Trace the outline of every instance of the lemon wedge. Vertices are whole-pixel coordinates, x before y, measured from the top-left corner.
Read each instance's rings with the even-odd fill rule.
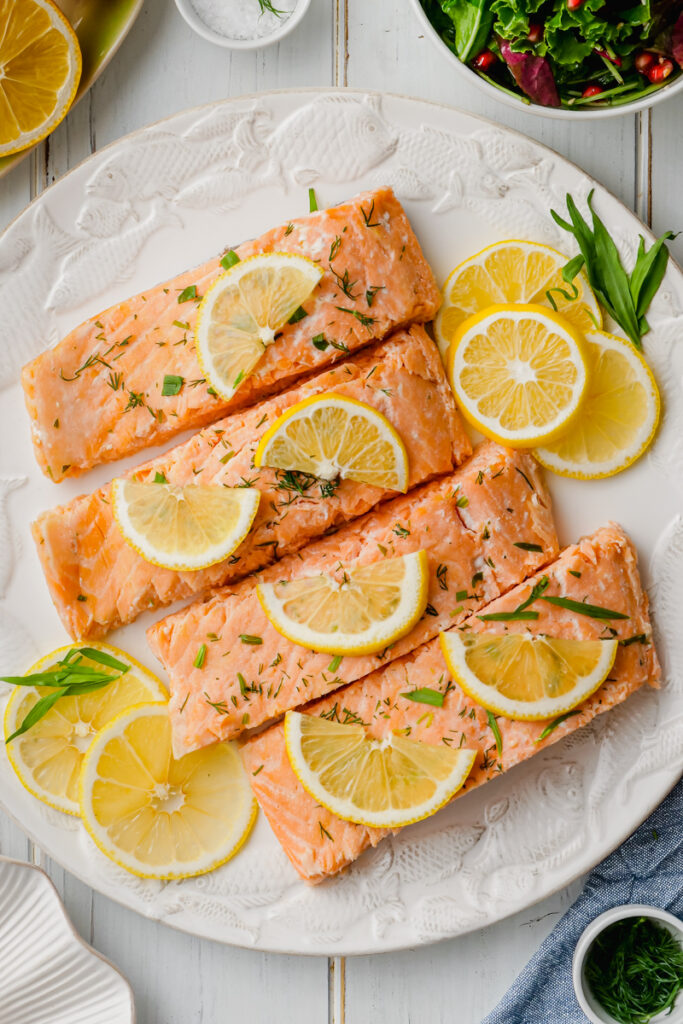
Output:
[[[476,751],[432,745],[393,734],[379,741],[367,735],[362,725],[344,725],[311,715],[288,711],[285,717],[285,736],[288,758],[298,779],[315,800],[339,818],[371,827],[398,828],[430,816],[451,799],[464,783],[473,767]]]
[[[235,264],[215,281],[205,294],[199,307],[195,341],[200,364],[205,375],[220,396],[229,401],[247,376],[252,373],[267,348],[310,294],[323,276],[323,270],[318,264],[305,257],[289,253],[272,252],[253,256]]]
[[[74,99],[80,78],[82,63],[80,47],[74,30],[56,5],[48,0],[0,0],[0,158],[25,149],[47,136],[65,117]]]
[[[539,461],[547,468],[561,475],[582,479],[592,479],[614,475],[626,468],[639,458],[651,443],[659,422],[660,400],[656,382],[644,359],[631,343],[600,331],[586,333],[584,350],[589,370],[587,391],[578,420],[557,440],[533,452]]]
[[[377,410],[363,402],[341,395],[327,393],[308,398],[292,406],[263,435],[254,456],[255,465],[302,472],[330,482],[338,477],[402,492],[407,491],[409,478],[408,457],[403,442],[391,423]]]
[[[235,743],[217,743],[174,760],[172,755],[170,722],[166,703],[139,704],[120,715],[99,733],[84,758],[79,790],[82,821],[104,855],[138,876],[165,879],[189,877],[211,871],[234,856],[248,837],[258,810]]]
[[[492,305],[515,303],[536,304],[552,309],[552,303],[546,294],[550,291],[558,311],[581,333],[602,325],[600,307],[583,272],[575,277],[576,297],[571,300],[572,288],[562,280],[562,270],[568,258],[550,247],[529,241],[504,240],[487,247],[454,268],[443,286],[443,301],[434,323],[435,332],[441,353],[445,357],[457,330],[466,319]]]
[[[523,720],[543,720],[570,711],[597,690],[609,674],[618,651],[618,640],[581,640],[522,634],[465,633],[450,631],[440,634],[442,650],[449,670],[464,692],[480,705],[507,718]]]
[[[463,322],[456,332],[448,356],[450,382],[461,410],[467,419],[486,436],[511,447],[532,447],[551,440],[568,429],[580,410],[588,375],[581,338],[570,324],[558,314],[537,305],[495,305]]]
[[[202,569],[225,559],[240,545],[249,532],[258,509],[260,493],[256,488],[230,488],[219,486],[175,486],[167,483],[139,482],[126,478],[117,478],[112,483],[112,505],[114,517],[125,540],[146,560],[161,567],[178,571],[190,571]]]
[[[309,649],[340,655],[355,655],[378,652],[409,633],[425,611],[428,593],[428,565],[426,552],[420,551],[400,557],[387,559],[361,567],[345,569],[340,565],[337,578],[325,574],[257,585],[257,595],[267,617],[277,631],[291,641]]]
[[[79,815],[78,784],[83,758],[96,733],[127,707],[140,702],[167,700],[167,693],[158,678],[123,651],[102,643],[88,643],[87,649],[101,652],[130,667],[122,676],[119,670],[108,667],[83,654],[78,664],[105,674],[111,673],[114,681],[88,694],[61,697],[55,705],[26,732],[13,739],[6,747],[10,762],[22,784],[30,793],[56,809],[72,815]],[[52,691],[46,687],[17,687],[9,699],[5,712],[4,722],[5,738],[12,736],[40,699]],[[75,643],[56,650],[45,656],[28,670],[27,675],[46,672],[72,652],[79,652],[84,645]]]

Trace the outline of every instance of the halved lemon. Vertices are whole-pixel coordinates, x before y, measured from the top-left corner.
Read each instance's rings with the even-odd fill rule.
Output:
[[[305,399],[291,407],[263,434],[254,457],[255,465],[303,472],[328,481],[341,477],[387,489],[405,492],[408,487],[409,473],[407,452],[399,435],[387,418],[371,406],[352,398],[332,393],[328,393]]]
[[[617,654],[618,640],[580,640],[522,633],[518,634],[466,633],[450,631],[439,634],[442,650],[449,670],[464,692],[480,705],[507,718],[522,720],[544,720],[571,710],[597,690],[609,674]]]
[[[170,484],[139,482],[126,478],[117,478],[112,483],[112,505],[114,517],[125,540],[146,560],[161,567],[178,571],[190,571],[202,569],[225,559],[240,545],[249,532],[258,509],[260,493],[256,488],[229,488],[221,486],[175,486]]]
[[[511,447],[532,447],[553,439],[568,429],[580,410],[587,383],[588,371],[583,352],[583,341],[573,327],[561,315],[537,305],[503,305],[491,307],[463,322],[456,332],[448,356],[449,378],[458,403],[465,417],[486,436]]]
[[[99,733],[85,756],[80,783],[81,818],[94,841],[106,856],[139,877],[168,879],[188,877],[205,873],[230,860],[244,843],[254,823],[257,807],[235,743],[225,742],[214,744],[174,760],[171,748],[171,731],[167,704],[147,703],[128,709]]]
[[[288,758],[298,779],[314,799],[337,817],[370,827],[397,828],[430,816],[451,799],[464,783],[474,764],[477,751],[437,746],[393,734],[380,741],[368,736],[362,725],[345,725],[315,716],[288,711],[285,717],[285,735]]]
[[[114,681],[89,694],[61,697],[53,707],[26,732],[13,739],[6,747],[10,762],[24,787],[40,800],[59,810],[72,815],[79,815],[78,784],[83,758],[96,733],[127,707],[140,702],[167,700],[167,692],[158,678],[123,651],[105,644],[92,642],[87,644],[74,643],[51,652],[30,668],[26,675],[47,671],[68,655],[84,648],[101,652],[129,667],[122,676],[119,670],[96,661],[84,653],[78,664],[105,674],[111,674]],[[5,711],[4,724],[5,739],[13,734],[40,699],[52,691],[47,687],[18,687],[11,695]]]
[[[443,287],[443,301],[434,323],[435,335],[444,358],[456,331],[466,319],[492,305],[515,303],[536,304],[552,309],[552,304],[546,293],[550,292],[559,312],[581,333],[602,325],[602,317],[599,305],[583,273],[579,273],[574,281],[577,294],[575,300],[567,298],[574,290],[562,280],[562,270],[568,257],[547,246],[532,242],[516,240],[504,240],[489,246],[453,268]]]
[[[50,133],[65,117],[74,99],[81,74],[82,61],[80,47],[75,32],[65,17],[51,0],[0,0],[0,157],[20,151],[38,142]]]
[[[555,441],[534,452],[539,461],[547,468],[561,475],[582,479],[592,479],[614,475],[627,467],[640,457],[650,444],[657,429],[660,411],[660,397],[654,377],[643,357],[629,341],[600,331],[586,333],[584,350],[589,370],[587,389],[580,416],[572,426]]]
[[[227,401],[233,396],[242,382],[255,368],[268,346],[274,342],[276,335],[305,301],[323,276],[323,270],[318,264],[305,257],[289,253],[272,252],[253,256],[235,264],[215,281],[204,296],[199,309],[195,339],[200,366],[215,390]]]
[[[257,596],[269,620],[277,631],[291,641],[309,649],[341,655],[358,655],[380,651],[409,633],[425,611],[428,593],[428,565],[426,552],[420,551],[400,557],[387,559],[364,566],[345,569],[340,565],[337,577],[322,574],[316,576],[256,585]]]

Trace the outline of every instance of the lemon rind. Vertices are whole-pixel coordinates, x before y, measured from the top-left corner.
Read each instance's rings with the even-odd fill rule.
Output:
[[[73,60],[75,69],[70,89],[66,97],[48,118],[44,124],[33,133],[29,133],[29,137],[23,136],[24,141],[16,145],[8,144],[7,148],[0,147],[0,159],[22,152],[33,147],[42,141],[58,127],[68,114],[73,104],[80,83],[82,72],[82,53],[77,35],[71,24],[60,9],[50,0],[37,0],[45,9],[49,9],[54,18],[55,16],[65,30],[64,35],[69,43],[71,56]]]
[[[541,250],[552,253],[560,258],[565,264],[569,258],[553,247],[543,244],[515,238],[502,240],[486,246],[476,253],[457,264],[449,273],[441,289],[442,302],[433,323],[435,336],[442,359],[446,362],[448,353],[452,340],[446,338],[441,328],[442,318],[446,311],[450,308],[450,304],[447,300],[447,292],[450,284],[455,275],[463,270],[466,265],[475,264],[486,254],[498,248],[516,246],[526,249]],[[580,271],[578,275],[583,288],[582,303],[589,297],[590,301],[586,302],[596,320],[598,327],[602,326],[603,320],[602,313],[597,299],[584,272]]]
[[[98,748],[110,738],[105,733],[113,733],[127,717],[132,720],[144,709],[148,712],[159,714],[163,711],[167,712],[168,704],[163,702],[150,702],[133,705],[114,718],[105,728],[98,733],[84,757],[79,784],[79,801],[81,809],[81,819],[91,839],[106,858],[137,877],[168,881],[201,876],[218,868],[233,858],[243,846],[251,833],[258,814],[258,804],[250,790],[249,783],[245,776],[245,783],[250,799],[247,799],[248,813],[244,815],[244,823],[238,838],[227,852],[223,851],[209,863],[200,868],[187,871],[146,871],[140,870],[124,857],[117,856],[98,834],[98,829],[93,826],[85,810],[86,798],[86,788],[90,780],[88,776]]]
[[[322,636],[305,627],[300,630],[284,627],[278,612],[282,604],[275,595],[273,584],[257,584],[256,591],[257,597],[266,616],[273,627],[278,633],[294,644],[316,652],[343,656],[372,654],[383,650],[405,636],[413,629],[424,613],[427,604],[429,584],[428,559],[424,550],[401,556],[408,567],[403,581],[408,583],[417,582],[416,597],[408,606],[410,613],[402,622],[401,626],[394,629],[385,629],[376,639],[363,642],[343,645],[332,640],[319,640],[314,638]],[[398,610],[392,618],[399,616]],[[337,640],[340,634],[333,634]]]
[[[552,453],[543,448],[534,449],[533,455],[543,467],[560,476],[573,479],[586,480],[603,479],[616,475],[635,463],[651,445],[659,425],[661,414],[661,399],[655,378],[649,366],[641,354],[631,343],[620,337],[604,331],[596,331],[585,334],[586,340],[595,344],[602,344],[613,349],[618,347],[628,353],[628,357],[632,359],[643,373],[643,383],[653,400],[653,412],[647,430],[647,437],[643,431],[644,439],[635,447],[618,463],[610,467],[588,472],[577,464],[573,467],[564,460],[560,460]]]
[[[33,674],[54,663],[70,650],[86,646],[101,650],[127,662],[151,684],[157,688],[164,703],[168,698],[168,693],[162,681],[134,657],[118,648],[100,641],[75,642],[57,648],[40,658],[27,669],[24,675]],[[32,796],[54,809],[74,817],[80,817],[79,803],[61,802],[45,790],[37,788],[28,782],[23,770],[23,761],[17,757],[18,748],[14,742],[5,746],[9,761],[20,783]],[[4,737],[10,735],[17,726],[15,712],[22,697],[36,688],[16,687],[10,695],[4,712],[3,721]]]
[[[112,481],[112,510],[115,521],[125,541],[146,561],[161,568],[179,572],[195,572],[219,563],[229,557],[243,542],[250,532],[258,511],[261,494],[257,488],[234,488],[235,492],[240,492],[240,500],[243,506],[238,526],[228,543],[213,548],[209,556],[204,555],[194,560],[164,560],[147,545],[131,524],[125,508],[126,504],[122,493],[126,482],[126,478],[117,478]],[[164,484],[149,484],[155,487],[164,487]]]
[[[617,638],[602,640],[606,653],[601,660],[586,685],[573,691],[574,697],[567,695],[528,703],[537,710],[519,711],[520,702],[511,701],[500,694],[494,688],[480,682],[467,666],[464,657],[456,656],[465,650],[461,638],[452,631],[439,633],[440,643],[445,662],[454,679],[469,698],[487,710],[514,721],[545,721],[578,707],[601,687],[611,670],[618,650],[619,642]]]
[[[204,322],[209,319],[223,286],[228,280],[235,281],[252,269],[255,261],[262,262],[270,257],[290,260],[299,264],[301,268],[311,275],[311,284],[309,297],[324,275],[323,269],[314,261],[298,253],[278,252],[258,253],[239,261],[215,279],[205,293],[199,306],[194,338],[195,349],[200,367],[203,374],[211,386],[224,401],[230,401],[247,378],[252,374],[255,367],[241,379],[237,387],[226,387],[219,375],[214,372],[213,360],[204,336]],[[274,330],[282,329],[284,323]]]
[[[392,818],[389,811],[376,815],[359,814],[351,816],[347,813],[340,813],[339,804],[329,800],[326,790],[312,781],[315,777],[314,773],[302,770],[301,765],[306,763],[297,757],[299,746],[296,741],[300,734],[300,719],[304,717],[301,713],[289,710],[285,716],[284,726],[286,750],[289,762],[298,780],[309,795],[318,803],[337,818],[370,828],[382,828],[391,829],[404,827],[430,817],[452,800],[467,780],[473,768],[477,755],[477,751],[464,748],[458,751],[458,767],[439,788],[439,796],[431,801],[427,808],[416,813],[408,812],[404,815],[394,814]]]
[[[355,412],[374,424],[391,438],[394,449],[398,457],[395,464],[397,474],[397,486],[391,489],[403,493],[407,492],[409,481],[409,463],[407,451],[401,436],[386,416],[372,406],[357,399],[331,392],[310,396],[292,406],[275,421],[262,435],[254,455],[254,463],[257,468],[268,465],[267,458],[272,441],[285,425],[295,419],[304,418],[308,409],[325,405],[336,406],[352,406]],[[353,479],[341,470],[339,475],[343,479]],[[295,467],[285,467],[291,470]]]
[[[583,349],[583,343],[580,333],[560,314],[536,304],[500,304],[488,307],[464,321],[454,336],[448,355],[448,377],[460,412],[469,423],[487,437],[504,446],[516,448],[535,448],[556,439],[566,432],[580,415],[582,403],[588,387],[588,369]],[[536,316],[552,321],[558,330],[564,332],[574,345],[578,363],[583,377],[580,391],[575,396],[573,405],[561,421],[548,430],[533,434],[529,432],[501,432],[479,417],[472,409],[466,396],[464,396],[456,378],[456,365],[461,344],[466,335],[482,323],[502,316],[522,319],[525,315],[530,318]]]

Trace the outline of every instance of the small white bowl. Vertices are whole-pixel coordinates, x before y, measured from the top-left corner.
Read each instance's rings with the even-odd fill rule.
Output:
[[[580,1006],[591,1024],[618,1024],[595,999],[585,978],[585,965],[588,952],[595,938],[608,926],[626,918],[635,917],[646,917],[658,921],[683,943],[683,924],[678,918],[664,910],[646,905],[630,904],[616,907],[598,916],[583,932],[576,946],[573,958],[572,977],[575,993]],[[660,1013],[652,1019],[653,1023],[661,1021],[667,1024],[683,1024],[683,996],[677,999],[671,1012]]]
[[[281,40],[297,27],[305,15],[310,5],[311,0],[298,0],[294,9],[290,15],[268,35],[244,39],[236,39],[228,37],[211,29],[198,15],[190,0],[175,0],[176,6],[181,15],[188,25],[198,34],[209,41],[225,48],[237,50],[251,50],[267,47]],[[231,0],[224,0],[227,4]]]

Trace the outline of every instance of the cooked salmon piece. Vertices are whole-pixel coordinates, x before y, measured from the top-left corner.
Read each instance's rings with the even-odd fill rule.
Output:
[[[292,389],[247,410],[233,414],[134,471],[137,480],[153,480],[158,471],[176,486],[194,483],[257,487],[261,493],[260,507],[248,537],[228,559],[201,571],[179,572],[163,569],[144,560],[123,538],[111,513],[111,485],[43,513],[33,525],[33,534],[52,598],[68,632],[73,638],[99,637],[117,626],[133,621],[139,614],[238,579],[299,548],[312,539],[364,513],[393,492],[343,479],[338,486],[301,475],[253,467],[253,455],[262,434],[284,411],[305,397],[331,391],[361,400],[382,412],[403,438],[409,457],[409,487],[451,471],[471,454],[471,445],[458,413],[435,345],[420,326],[414,326]]]
[[[218,257],[88,319],[24,368],[22,378],[36,456],[43,471],[55,481],[166,441],[186,429],[205,425],[282,390],[298,377],[322,369],[400,327],[432,319],[441,301],[438,288],[404,211],[390,188],[363,193],[336,207],[294,220],[236,248],[240,258],[272,251],[292,252],[312,258],[325,269],[324,277],[304,305],[307,316],[285,326],[253,372],[228,402],[211,391],[198,362],[193,339],[200,299],[217,276],[224,272]],[[166,374],[181,377],[184,383],[177,395],[161,396]]]
[[[306,707],[304,712],[341,721],[362,721],[378,740],[397,730],[409,730],[410,739],[478,750],[475,765],[461,792],[472,790],[584,725],[599,714],[619,704],[642,685],[658,686],[660,670],[653,642],[647,598],[639,578],[636,553],[628,537],[617,525],[610,525],[562,552],[557,561],[486,607],[486,613],[512,611],[528,597],[532,586],[545,574],[551,583],[545,594],[564,596],[621,612],[629,618],[617,620],[597,620],[538,600],[533,604],[540,617],[536,621],[483,622],[474,614],[460,628],[499,633],[529,631],[555,636],[590,639],[619,636],[621,643],[608,680],[580,708],[541,739],[548,722],[525,722],[496,717],[503,745],[499,752],[484,709],[469,698],[449,678],[438,640],[433,640],[360,681]],[[282,847],[303,879],[313,884],[335,874],[388,834],[386,830],[372,829],[341,820],[319,805],[301,786],[287,759],[282,723],[275,724],[246,743],[242,752],[255,795]],[[400,696],[404,691],[426,686],[445,692],[443,708],[417,704]]]
[[[460,470],[386,503],[332,535],[312,543],[264,571],[156,623],[148,631],[148,642],[170,676],[170,715],[176,756],[258,726],[288,709],[359,679],[446,629],[556,557],[558,548],[549,497],[538,465],[530,455],[486,443]],[[430,578],[427,611],[410,633],[378,655],[336,657],[312,651],[286,639],[271,625],[257,598],[255,584],[329,573],[341,582],[346,568],[423,550],[427,553]],[[207,648],[201,670],[193,664],[201,644]],[[515,541],[531,545],[533,550],[517,547]]]

